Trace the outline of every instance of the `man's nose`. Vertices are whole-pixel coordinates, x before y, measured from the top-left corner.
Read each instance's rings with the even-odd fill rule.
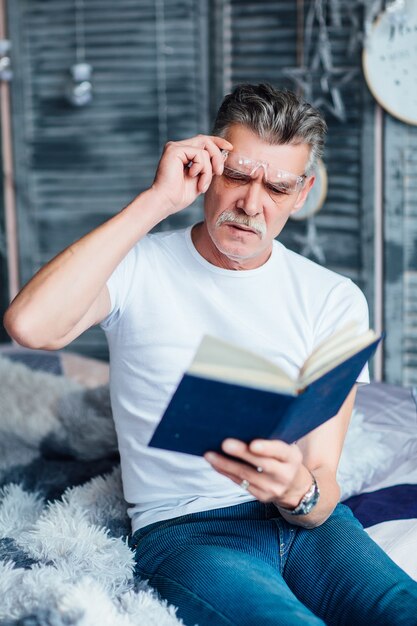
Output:
[[[242,189],[242,194],[238,201],[237,206],[241,209],[249,216],[256,215],[263,212],[262,211],[263,183],[259,180],[253,180]]]

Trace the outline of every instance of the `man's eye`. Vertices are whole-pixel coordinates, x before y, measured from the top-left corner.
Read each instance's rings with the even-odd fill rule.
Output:
[[[277,185],[273,185],[267,184],[267,189],[274,194],[279,195],[289,195],[289,189],[285,187]]]
[[[251,180],[249,176],[246,175],[236,171],[228,169],[229,168],[224,168],[223,175],[229,180],[238,182],[245,183],[249,182]]]

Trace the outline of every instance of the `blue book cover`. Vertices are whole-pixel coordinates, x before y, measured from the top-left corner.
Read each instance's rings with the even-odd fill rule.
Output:
[[[299,439],[337,414],[365,364],[374,353],[381,338],[379,338],[317,379],[296,395],[226,382],[189,373],[185,373],[149,443],[153,447],[201,456],[209,450],[220,451],[222,442],[225,438],[232,437],[248,443],[255,438],[276,438],[291,443]]]

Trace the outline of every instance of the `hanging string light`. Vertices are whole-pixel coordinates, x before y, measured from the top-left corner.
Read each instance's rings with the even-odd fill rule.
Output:
[[[92,76],[92,66],[86,62],[85,31],[84,6],[84,0],[74,0],[75,24],[75,41],[76,63],[70,67],[71,78],[68,87],[68,100],[75,106],[80,107],[90,103],[93,97]]]
[[[158,120],[158,132],[159,146],[162,147],[168,139],[168,111],[167,88],[167,74],[166,59],[167,49],[165,35],[165,7],[164,0],[155,0],[155,4],[156,54],[157,55],[156,62],[157,85],[158,107],[157,105]]]

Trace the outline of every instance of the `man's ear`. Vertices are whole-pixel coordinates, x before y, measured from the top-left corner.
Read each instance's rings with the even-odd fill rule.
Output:
[[[313,175],[309,177],[305,182],[303,187],[299,193],[297,200],[291,212],[291,213],[295,213],[297,211],[302,208],[313,185],[316,177]]]

